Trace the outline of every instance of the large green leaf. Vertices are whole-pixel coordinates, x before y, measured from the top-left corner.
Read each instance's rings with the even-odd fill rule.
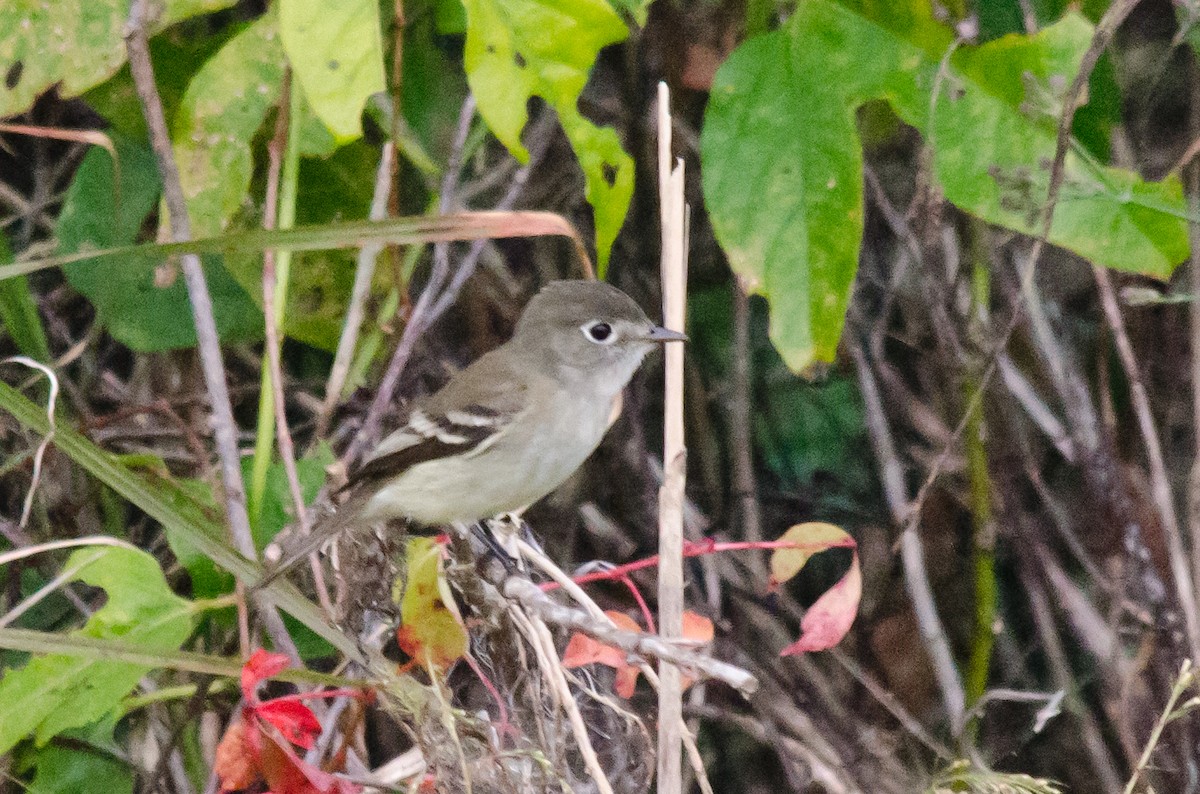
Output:
[[[0,118],[25,112],[42,92],[55,84],[62,96],[73,97],[113,75],[125,60],[126,54],[122,33],[128,17],[129,0],[5,0],[0,6],[0,79],[5,84],[0,93]],[[186,18],[232,5],[232,0],[165,0],[153,27],[157,30]]]
[[[66,742],[47,745],[30,754],[28,761],[36,770],[28,789],[29,794],[72,794],[85,791],[100,792],[107,794],[132,794],[134,785],[132,765],[120,759],[121,748],[113,736],[119,714],[111,713],[106,718],[83,729],[67,732]]]
[[[927,3],[864,4],[863,11],[825,0],[806,0],[782,29],[747,41],[724,63],[715,80],[702,137],[703,188],[714,229],[734,268],[750,288],[771,301],[771,338],[790,367],[798,370],[833,357],[848,303],[863,226],[862,159],[855,123],[856,110],[866,101],[885,98],[904,121],[921,130],[933,152],[935,173],[948,201],[990,222],[1033,235],[1048,191],[1047,164],[1054,159],[1057,98],[1076,73],[1093,31],[1088,21],[1073,13],[1035,36],[1007,36],[976,48],[959,48],[938,75],[954,36],[932,18]],[[1065,161],[1065,179],[1049,240],[1104,266],[1165,277],[1187,254],[1184,213],[1179,182],[1148,183],[1127,172],[1092,164],[1073,147]]]
[[[70,656],[37,656],[21,669],[8,672],[0,682],[0,703],[4,703],[5,719],[0,722],[0,754],[8,751],[18,741],[35,730],[39,745],[62,731],[92,723],[111,711],[149,669],[144,666],[109,660],[82,661]],[[65,570],[79,569],[71,578],[103,589],[107,597],[105,605],[92,614],[78,635],[94,638],[121,638],[124,642],[152,649],[177,649],[191,633],[194,606],[171,592],[155,559],[146,553],[128,548],[107,547],[77,550],[65,563]]]
[[[136,351],[151,351],[185,347],[196,344],[187,291],[175,265],[160,258],[130,258],[101,269],[77,264],[63,268],[68,281],[94,304],[100,319],[115,338]],[[67,253],[131,244],[139,234],[145,219],[158,202],[159,182],[154,157],[147,147],[113,136],[119,161],[120,191],[113,193],[113,162],[105,149],[93,147],[81,164],[68,191],[56,228],[60,252]],[[261,315],[245,293],[221,266],[210,263],[205,269],[212,295],[218,331],[226,339],[254,339],[261,331]],[[114,203],[119,199],[119,213]]]
[[[576,103],[601,48],[625,39],[629,30],[605,0],[563,0],[554,4],[529,0],[465,0],[468,23],[464,60],[468,82],[477,101],[480,113],[498,139],[523,163],[529,156],[519,137],[528,119],[526,107],[532,96],[540,96],[554,107],[585,174],[587,199],[594,209],[598,258],[602,269],[631,202],[635,168],[613,129],[596,127],[582,116]]]
[[[361,115],[368,97],[385,89],[382,39],[378,2],[374,0],[342,0],[334,4],[320,0],[281,0],[279,7],[281,36],[284,50],[306,98],[318,117],[341,143],[362,135]]]

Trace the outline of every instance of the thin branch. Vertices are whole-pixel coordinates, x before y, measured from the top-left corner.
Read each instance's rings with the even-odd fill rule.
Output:
[[[323,438],[327,434],[330,417],[342,394],[353,359],[378,258],[384,247],[381,243],[368,243],[359,250],[351,296],[337,348],[326,386],[325,397],[316,419],[316,437]],[[377,171],[369,217],[373,221],[382,220],[386,215],[390,194],[392,165],[396,155],[395,145],[389,140],[383,146]]]
[[[722,681],[746,696],[752,695],[758,686],[758,681],[751,673],[743,669],[665,640],[657,636],[613,629],[610,623],[597,621],[585,611],[565,606],[554,601],[529,580],[514,576],[504,580],[501,592],[506,597],[518,601],[531,613],[548,623],[584,633],[605,644],[610,645],[638,657],[662,660],[705,677]]]
[[[861,346],[853,345],[852,351],[856,364],[870,440],[880,466],[885,498],[895,521],[904,526],[901,535],[901,557],[905,575],[904,579],[945,706],[955,735],[961,732],[965,718],[965,693],[962,680],[936,608],[925,564],[923,547],[915,526],[905,521],[905,517],[916,510],[907,500],[903,469],[888,427],[881,394]]]
[[[1189,570],[1189,563],[1159,438],[1145,386],[1141,377],[1136,357],[1128,336],[1109,274],[1102,266],[1093,265],[1092,269],[1106,319],[1112,331],[1116,348],[1129,382],[1131,402],[1148,459],[1152,496],[1162,523],[1167,542],[1169,561],[1179,607],[1183,614],[1192,658],[1200,660],[1200,613],[1197,608],[1195,593],[1194,571]]]
[[[35,494],[40,483],[45,452],[54,436],[56,424],[56,408],[59,391],[59,382],[57,376],[49,367],[26,356],[13,356],[3,360],[3,363],[17,363],[37,370],[44,374],[49,384],[49,391],[46,406],[48,431],[38,445],[33,456],[31,481],[23,502],[21,515],[18,524],[19,530],[24,530],[28,522],[32,509]]]
[[[374,442],[384,415],[390,405],[404,368],[414,348],[417,339],[431,323],[428,313],[448,274],[448,244],[435,244],[432,269],[428,281],[409,316],[397,347],[381,380],[378,389],[360,429],[356,434],[343,457],[345,463],[356,461]],[[459,115],[459,122],[441,188],[438,208],[444,215],[452,205],[452,196],[458,180],[463,152],[475,112],[475,98],[468,93]]]
[[[234,419],[209,290],[198,255],[182,255],[182,268],[193,316],[202,371],[211,402],[213,430],[221,469],[227,519],[234,547],[248,559],[257,559],[248,516],[237,441],[237,427]],[[148,0],[133,0],[124,34],[131,71],[159,169],[173,240],[182,242],[191,239],[190,221],[151,60],[146,32]],[[265,599],[259,601],[260,611],[266,628],[277,648],[298,662],[299,655],[275,607]]]
[[[278,282],[277,257],[275,249],[265,249],[263,259],[262,286],[267,377],[265,381],[270,387],[276,439],[296,517],[304,534],[308,533],[310,523],[297,468],[294,442],[287,422],[280,337],[287,286]],[[280,210],[280,174],[291,184],[282,193],[290,207],[286,209],[285,226],[293,226],[295,211],[295,184],[298,178],[297,162],[284,163],[290,158],[297,158],[298,132],[293,126],[295,92],[290,71],[285,74],[284,86],[281,96],[276,132],[268,146],[269,163],[263,229],[270,230],[276,228]],[[315,552],[311,559],[316,592],[323,611],[330,619],[335,613]]]

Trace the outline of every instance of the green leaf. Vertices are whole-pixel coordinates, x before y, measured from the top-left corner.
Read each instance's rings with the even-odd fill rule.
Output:
[[[526,106],[531,97],[540,96],[553,106],[584,172],[587,199],[594,209],[598,258],[602,271],[633,196],[634,162],[623,150],[615,130],[595,126],[581,115],[576,103],[601,48],[626,39],[629,30],[605,0],[565,0],[553,4],[531,0],[465,0],[468,23],[464,60],[469,84],[478,103],[479,112],[498,139],[523,163],[529,156],[519,137],[528,120]]]
[[[19,740],[35,730],[39,746],[63,731],[97,721],[116,706],[150,668],[117,661],[95,660],[82,663],[71,656],[37,656],[19,670],[9,672],[0,682],[0,702],[5,704],[6,719],[0,724],[0,754],[8,751]],[[68,558],[63,570],[79,569],[71,578],[103,589],[108,599],[76,634],[93,638],[121,638],[124,642],[152,649],[177,649],[192,631],[192,604],[171,593],[154,558],[143,552],[125,548],[79,549]]]
[[[31,288],[26,277],[22,276],[0,282],[0,321],[4,330],[13,340],[20,352],[39,361],[45,362],[50,360],[49,347]],[[5,236],[0,232],[0,264],[6,264],[12,261],[11,253]]]
[[[125,61],[126,51],[122,33],[128,17],[129,0],[5,0],[0,6],[0,77],[6,89],[0,91],[0,118],[25,112],[40,94],[54,84],[62,97],[73,97],[111,77]],[[231,6],[233,0],[167,0],[151,30],[159,30],[188,17]]]
[[[611,5],[615,8],[623,11],[631,17],[636,24],[644,27],[646,24],[649,10],[652,0],[611,0]]]
[[[438,33],[446,33],[440,28],[441,18],[428,11],[421,15],[412,15],[405,29],[403,58],[402,105],[403,115],[422,148],[443,163],[448,159],[461,107],[467,92],[466,78],[461,67],[448,56]],[[460,0],[447,0],[435,4],[439,15],[442,8],[457,9],[460,27],[458,33],[465,33],[465,13]],[[411,146],[401,146],[406,156],[415,160]]]
[[[172,125],[172,137],[182,185],[187,199],[193,234],[198,237],[218,234],[240,207],[248,191],[253,170],[253,156],[250,144],[270,109],[278,104],[283,73],[283,56],[274,13],[268,12],[232,38],[200,68],[189,84]]]
[[[133,794],[133,773],[130,767],[112,756],[68,746],[50,745],[40,750],[35,757],[36,773],[27,790],[30,794],[70,794],[83,791],[102,791],[108,794]]]
[[[198,524],[219,524],[223,521],[222,508],[218,503],[211,484],[203,480],[174,478],[162,459],[152,456],[124,456],[123,461],[131,470],[136,470],[153,483],[162,499],[168,501],[177,513]],[[164,524],[163,531],[169,547],[178,561],[188,572],[191,585],[191,596],[197,599],[212,598],[232,592],[234,588],[234,579],[228,572],[221,569],[189,539],[189,533],[179,531],[175,526]]]
[[[70,744],[52,744],[39,749],[30,760],[37,769],[28,789],[29,794],[72,794],[85,791],[105,792],[105,794],[133,794],[133,773],[130,765],[118,759],[119,746],[113,738],[116,716],[110,714],[100,722],[87,726],[83,731],[70,731]]]
[[[161,524],[169,531],[177,532],[198,550],[223,568],[246,582],[257,582],[265,574],[261,566],[243,557],[218,535],[222,527],[215,522],[200,520],[194,512],[180,510],[173,497],[165,495],[153,482],[134,473],[87,439],[59,423],[54,436],[54,445],[74,461]],[[351,659],[361,659],[362,655],[354,641],[328,624],[318,607],[302,596],[295,587],[280,579],[273,582],[267,589],[275,603]],[[0,383],[0,409],[6,410],[23,426],[43,435],[49,430],[44,409],[31,402],[7,384]]]
[[[290,273],[284,329],[287,336],[331,352],[336,349],[353,284],[356,258],[353,251],[315,251],[295,254]],[[379,150],[360,140],[340,148],[328,158],[307,158],[301,161],[299,194],[305,198],[297,208],[297,224],[326,222],[341,218],[367,218],[374,180],[363,178],[363,174],[373,172],[378,163]],[[248,294],[261,306],[263,256],[258,251],[225,258],[224,265]],[[378,268],[376,288],[385,289],[393,276],[383,268]]]
[[[750,288],[771,302],[771,338],[791,369],[800,370],[834,355],[855,273],[863,225],[862,156],[854,119],[858,106],[875,99],[886,99],[904,121],[922,132],[933,153],[935,173],[948,201],[992,223],[1034,235],[1048,188],[1047,163],[1053,160],[1061,92],[1075,75],[1093,28],[1075,13],[1033,37],[1007,36],[979,47],[958,49],[941,75],[938,70],[954,36],[932,18],[926,3],[865,4],[862,12],[827,0],[810,0],[801,5],[783,29],[745,41],[718,71],[702,134],[703,189],[715,231],[734,268]],[[1105,266],[1163,277],[1186,256],[1185,212],[1179,182],[1148,183],[1125,171],[1095,165],[1073,147],[1065,161],[1065,178],[1049,241]]]
[[[100,268],[77,265],[63,267],[67,281],[94,304],[99,318],[117,340],[137,351],[154,351],[193,346],[196,342],[187,290],[176,265],[159,258],[132,258]],[[129,244],[137,238],[145,219],[158,202],[159,184],[155,160],[149,149],[114,135],[120,166],[120,191],[114,195],[112,159],[104,149],[93,146],[80,165],[65,198],[56,229],[61,254]],[[218,331],[224,339],[254,339],[261,331],[261,315],[243,291],[221,266],[210,264],[205,269],[212,295]],[[119,197],[119,213],[115,204]]]
[[[336,3],[328,3],[321,0],[280,0],[280,35],[289,61],[309,103],[317,115],[340,143],[362,136],[361,115],[366,102],[371,95],[385,90],[382,39],[378,3],[374,0],[342,0]]]

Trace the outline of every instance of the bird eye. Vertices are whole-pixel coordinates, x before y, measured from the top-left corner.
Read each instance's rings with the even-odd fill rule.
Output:
[[[608,344],[615,340],[615,336],[612,327],[608,323],[602,322],[595,322],[585,325],[582,329],[585,335],[591,341],[602,344]]]

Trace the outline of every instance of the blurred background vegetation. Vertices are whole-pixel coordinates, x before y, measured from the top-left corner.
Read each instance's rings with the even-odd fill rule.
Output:
[[[1199,312],[1187,219],[1198,219],[1200,4],[1178,0],[924,2],[648,0],[420,0],[346,3],[171,0],[133,17],[123,0],[7,1],[0,16],[0,352],[46,363],[57,376],[59,437],[39,456],[42,417],[11,388],[0,394],[0,530],[5,551],[38,550],[0,566],[0,629],[118,640],[158,658],[78,662],[52,643],[32,662],[27,635],[0,634],[0,791],[214,791],[214,748],[241,701],[232,679],[176,655],[184,649],[240,662],[232,564],[204,544],[203,527],[229,543],[218,407],[202,368],[184,261],[154,244],[184,237],[218,239],[203,255],[256,552],[296,519],[292,484],[312,503],[334,462],[354,464],[364,439],[396,425],[408,403],[508,336],[524,303],[546,280],[583,275],[573,243],[552,235],[450,243],[397,232],[366,243],[343,222],[497,209],[554,211],[575,226],[602,274],[656,314],[660,295],[655,100],[659,80],[672,87],[674,154],[684,161],[690,215],[687,388],[689,537],[769,541],[800,521],[831,521],[855,536],[865,580],[855,629],[834,651],[782,658],[806,608],[848,569],[850,552],[831,550],[778,592],[766,593],[765,553],[720,554],[688,562],[688,605],[716,622],[712,654],[753,671],[763,688],[748,700],[714,682],[690,692],[684,708],[716,792],[1200,791],[1200,737],[1185,660],[1200,657]],[[662,369],[656,360],[635,379],[616,427],[580,474],[526,515],[550,556],[567,570],[596,559],[624,563],[656,552]],[[147,37],[191,234],[169,224],[162,175],[125,49],[129,30]],[[370,708],[360,722],[337,727],[370,770],[417,745],[436,772],[435,737]],[[269,304],[281,331],[281,395],[297,459],[293,484],[277,445],[263,309]],[[239,233],[292,226],[325,230],[324,249],[263,254],[285,237],[245,244]],[[297,615],[284,629],[310,669],[335,669],[336,651]],[[462,664],[447,678],[456,704],[499,718]],[[30,369],[5,362],[0,375],[36,403],[51,394]],[[137,547],[45,550],[40,543],[106,535]],[[593,724],[608,761],[646,748]],[[625,587],[600,584],[591,592],[606,609],[633,610]],[[618,790],[645,790],[642,772],[613,767]],[[643,686],[628,708],[652,725],[654,696]],[[428,778],[432,790],[460,791],[449,774]],[[83,253],[139,245],[92,262]],[[340,592],[343,610],[370,600]]]

